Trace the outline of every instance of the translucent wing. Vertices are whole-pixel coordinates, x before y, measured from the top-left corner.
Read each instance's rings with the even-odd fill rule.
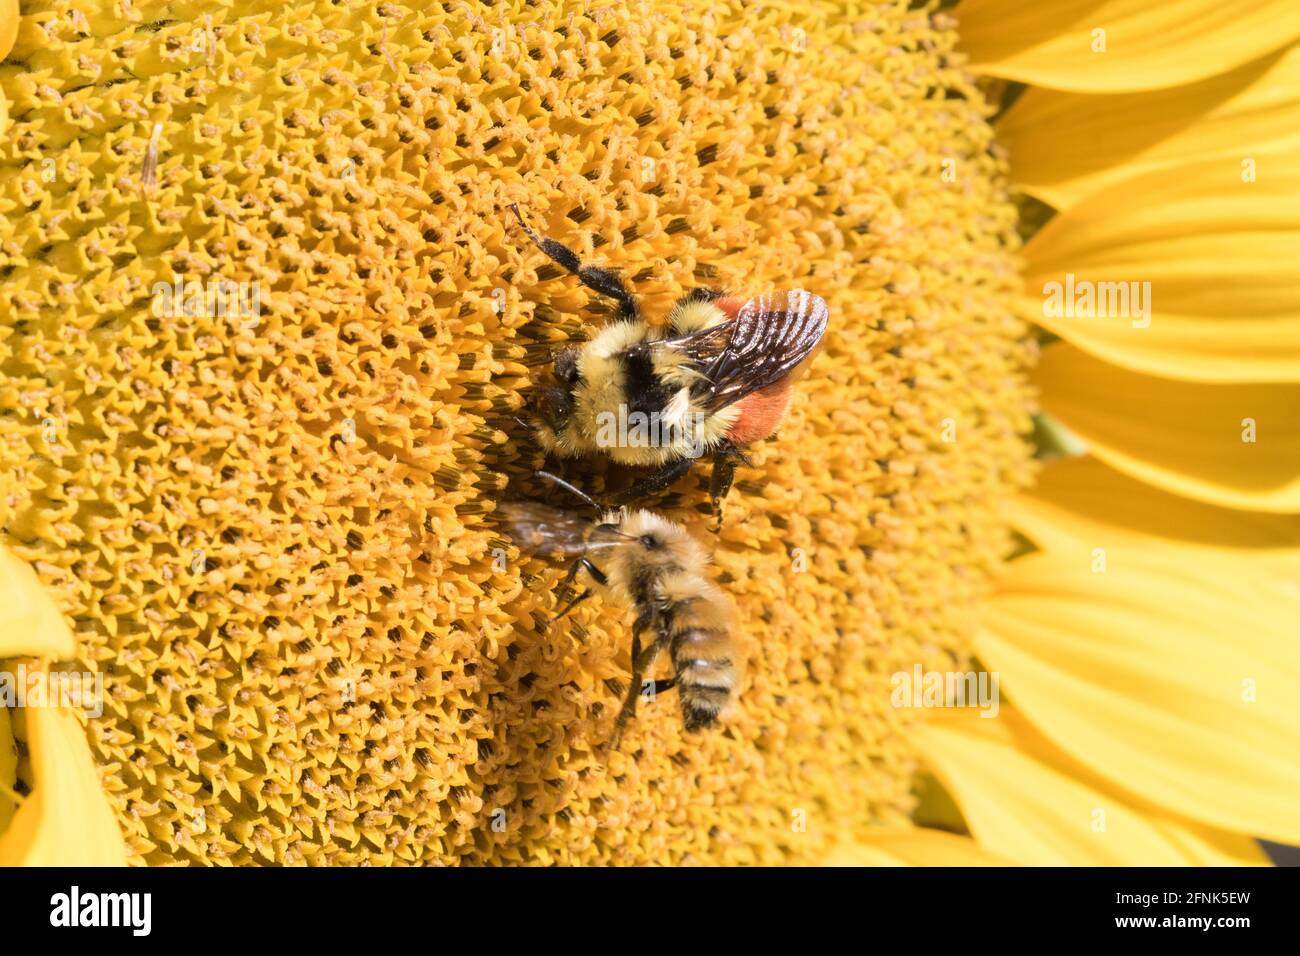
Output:
[[[503,528],[513,541],[524,551],[545,556],[575,556],[583,553],[591,547],[589,540],[593,527],[593,520],[580,514],[533,501],[515,500],[499,502],[496,510],[503,520]]]
[[[733,320],[687,335],[661,340],[655,346],[682,349],[688,354],[690,364],[701,376],[693,389],[694,396],[707,412],[713,412],[739,401],[751,393],[779,382],[810,356],[822,339],[828,320],[828,308],[823,298],[802,290],[766,294],[746,301],[738,310]]]

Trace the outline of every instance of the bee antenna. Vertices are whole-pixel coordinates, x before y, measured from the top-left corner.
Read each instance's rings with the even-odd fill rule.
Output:
[[[518,202],[508,204],[508,208],[513,212],[529,239],[538,247],[546,251],[543,240],[527,223],[524,219],[520,210]]]
[[[587,494],[568,482],[548,472],[539,470],[534,474],[540,478],[549,481],[573,494],[598,511],[603,513],[606,509]]]

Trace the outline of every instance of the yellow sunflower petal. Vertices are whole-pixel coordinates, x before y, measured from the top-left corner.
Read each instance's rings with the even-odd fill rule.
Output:
[[[14,798],[18,766],[18,752],[13,733],[11,716],[8,708],[0,706],[0,834],[4,833],[16,807]]]
[[[975,641],[975,653],[986,667],[1001,674],[1001,684],[1022,712],[1054,743],[1118,787],[1182,816],[1220,829],[1293,843],[1300,842],[1296,798],[1300,791],[1300,710],[1300,666],[1295,653],[1295,621],[1300,618],[1300,577],[1262,574],[1259,569],[1197,553],[1174,561],[1166,551],[1149,551],[1126,538],[1098,536],[1094,541],[1031,555],[1016,561],[984,614],[988,630]]]
[[[106,799],[82,727],[70,712],[53,708],[31,708],[26,711],[27,740],[31,755],[34,789],[17,810],[7,830],[0,834],[0,866],[113,866],[126,864],[125,845],[113,813]]]
[[[70,658],[76,655],[76,642],[66,622],[31,567],[4,548],[0,546],[0,658],[24,656],[39,656],[57,660]]]
[[[1300,153],[1256,156],[1257,182],[1242,183],[1237,159],[1213,159],[1155,171],[1114,185],[1052,219],[1025,248],[1025,294],[1018,305],[1023,315],[1097,357],[1148,374],[1213,382],[1300,381],[1300,284],[1296,280],[1300,247]]]
[[[969,837],[928,828],[916,828],[900,832],[883,832],[858,841],[844,842],[836,846],[824,864],[830,866],[1011,866],[1013,861],[988,850]]]
[[[1138,0],[1061,0],[1050,3],[1026,3],[1021,0],[966,0],[953,12],[959,21],[960,46],[969,54],[974,71],[1050,88],[1099,93],[1160,89],[1192,82],[1235,68],[1292,42],[1300,33],[1300,6],[1290,0],[1226,3],[1215,0],[1171,0],[1161,3]]]
[[[18,0],[0,0],[0,60],[4,59],[12,49],[17,35],[20,17],[19,5]]]
[[[1150,552],[1155,549],[1177,549],[1179,558],[1188,558],[1188,548],[1237,562],[1259,561],[1281,569],[1300,569],[1300,517],[1235,511],[1169,494],[1120,473],[1089,455],[1050,461],[1041,471],[1037,485],[1016,501],[1015,526],[1045,550],[1098,546],[1136,548]]]
[[[1115,183],[1153,170],[1209,158],[1229,158],[1223,169],[1241,172],[1243,159],[1300,146],[1300,46],[1248,63],[1234,71],[1188,86],[1150,92],[1102,96],[1029,88],[997,123],[999,139],[1009,151],[1012,177],[1018,187],[1061,211],[1073,207],[1087,196]]]
[[[1131,372],[1097,359],[1063,342],[1047,347],[1034,374],[1044,408],[1077,434],[1097,457],[1118,470],[1176,494],[1227,507],[1256,511],[1300,512],[1300,386],[1293,384],[1213,384],[1180,382]]]
[[[978,843],[1025,865],[1228,865],[1266,862],[1254,840],[1231,836],[1134,806],[1053,747],[1019,715],[1004,706],[997,719],[985,719],[968,712],[949,712],[919,727],[915,739],[932,770],[953,793]]]
[[[830,867],[859,867],[906,866],[904,862],[896,856],[876,847],[857,842],[844,841],[837,844],[824,860],[822,865]]]

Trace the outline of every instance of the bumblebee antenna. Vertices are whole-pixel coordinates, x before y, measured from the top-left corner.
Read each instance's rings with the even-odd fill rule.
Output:
[[[547,251],[545,247],[544,240],[530,227],[524,219],[520,210],[518,202],[509,204],[508,208],[512,211],[527,235],[532,242],[544,251]]]
[[[548,472],[539,470],[534,474],[540,478],[549,481],[573,494],[598,511],[602,513],[608,509],[597,502],[587,494],[568,482]]]

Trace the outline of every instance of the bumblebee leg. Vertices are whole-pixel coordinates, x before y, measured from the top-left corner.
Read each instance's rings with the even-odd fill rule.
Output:
[[[572,563],[561,582],[561,588],[568,588],[576,578],[579,570],[585,569],[592,578],[602,586],[607,585],[608,581],[606,574],[586,557],[582,557]],[[548,628],[553,625],[565,616],[580,603],[593,595],[592,589],[588,588],[575,598],[553,617],[549,623]]]
[[[626,505],[634,503],[671,485],[686,474],[697,461],[690,457],[671,462],[660,469],[641,479],[614,497],[613,505]]]
[[[633,623],[632,643],[630,656],[633,667],[633,674],[635,677],[637,661],[642,657],[641,635],[652,619],[653,615],[652,610],[647,608],[640,613]],[[632,680],[617,719],[613,746],[617,747],[617,742],[621,734],[624,720],[623,713],[628,710],[629,703],[634,713],[635,709],[635,697],[639,690],[639,681]]]
[[[685,296],[679,300],[678,304],[687,304],[695,302],[712,302],[724,296],[724,291],[715,287],[695,287]]]
[[[639,635],[634,633],[632,652],[632,661],[633,667],[629,687],[621,708],[616,718],[614,731],[610,745],[613,750],[617,748],[629,720],[635,716],[637,701],[643,690],[644,675],[652,665],[666,642],[662,635],[646,648],[641,649]]]
[[[634,666],[639,668],[643,677],[645,673],[653,663],[662,649],[665,642],[660,638],[642,650],[639,656],[641,660],[634,662]]]
[[[608,580],[606,574],[589,559],[584,557],[575,562],[574,568],[584,568],[592,578],[599,584],[603,586],[608,585]]]
[[[564,617],[578,605],[592,596],[593,592],[592,589],[588,588],[570,602],[553,617],[548,626],[552,626]]]
[[[555,262],[578,278],[587,287],[616,301],[619,306],[615,320],[636,320],[639,315],[639,307],[636,299],[615,273],[607,269],[589,266],[584,267],[576,253],[558,241],[540,236],[524,222],[517,203],[512,203],[509,208],[513,211],[530,240]]]
[[[585,557],[581,557],[572,563],[561,581],[561,586],[566,587],[572,584],[580,570],[585,569],[592,578],[599,584],[603,586],[608,584],[607,575],[589,559]]]
[[[561,587],[565,587],[569,585],[575,580],[576,576],[582,565],[582,559],[578,559],[571,564],[561,582]]]
[[[735,460],[723,451],[714,456],[710,487],[711,504],[718,522],[712,530],[716,533],[721,531],[723,520],[722,504],[733,483],[735,471]]]
[[[657,679],[653,681],[653,691],[656,695],[674,688],[677,682],[677,677],[662,679]]]
[[[608,585],[608,579],[605,573],[589,560],[584,558],[584,566],[590,575],[596,582],[602,586]]]
[[[583,284],[597,292],[613,299],[619,304],[614,321],[633,321],[639,317],[639,307],[636,299],[623,283],[617,274],[607,269],[595,267],[582,267],[577,272],[577,276]]]
[[[639,683],[634,677],[629,687],[615,721],[615,725],[609,745],[612,750],[617,750],[621,741],[627,723],[631,716],[635,713],[636,699],[639,693]]]
[[[640,636],[653,620],[654,615],[652,609],[644,609],[634,621],[632,630],[633,636],[633,648],[632,659],[634,662],[640,651]]]

